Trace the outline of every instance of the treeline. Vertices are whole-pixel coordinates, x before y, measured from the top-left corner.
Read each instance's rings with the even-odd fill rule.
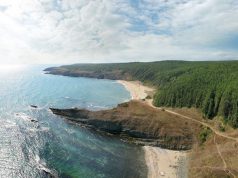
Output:
[[[154,105],[157,106],[182,107],[192,107],[201,108],[205,117],[211,119],[217,116],[222,116],[226,122],[237,128],[238,126],[238,61],[202,62],[174,61],[163,61],[159,62],[139,63],[102,64],[78,64],[67,66],[61,66],[66,70],[75,70],[92,71],[103,74],[104,72],[119,71],[122,76],[126,76],[130,75],[132,79],[141,81],[158,87],[158,90],[155,95],[154,100]]]

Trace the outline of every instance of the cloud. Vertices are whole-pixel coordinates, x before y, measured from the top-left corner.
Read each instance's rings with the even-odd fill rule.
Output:
[[[1,0],[0,5],[0,55],[1,63],[6,61],[12,63],[63,63],[86,62],[116,62],[162,60],[176,59],[189,60],[237,59],[238,55],[238,12],[238,4],[236,0],[122,0],[24,0],[20,1],[14,0]]]

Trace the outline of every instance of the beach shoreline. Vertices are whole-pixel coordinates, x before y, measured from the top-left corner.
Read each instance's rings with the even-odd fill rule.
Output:
[[[143,148],[144,152],[145,160],[148,170],[148,178],[156,178],[161,177],[166,178],[187,177],[187,162],[188,152],[184,151],[176,151],[149,146],[144,146]],[[117,82],[121,84],[130,92],[132,101],[133,100],[145,100],[145,101],[148,105],[152,106],[152,99],[146,99],[147,96],[155,91],[155,89],[147,86],[144,86],[141,82],[137,81],[130,81],[118,80]]]
[[[144,85],[139,81],[129,81],[121,80],[117,80],[118,83],[124,86],[126,90],[130,93],[131,97],[131,99],[136,100],[141,100],[146,98],[147,96],[152,94],[155,90],[155,89]]]
[[[166,178],[178,178],[176,177],[186,178],[187,176],[187,165],[186,167],[187,161],[187,152],[185,151],[176,151],[165,149],[164,149],[157,147],[148,146],[144,146],[143,148],[145,156],[145,161],[147,166],[148,172],[148,178],[157,178],[161,177]]]

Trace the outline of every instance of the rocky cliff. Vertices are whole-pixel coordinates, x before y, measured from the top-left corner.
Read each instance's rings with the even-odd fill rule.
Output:
[[[193,123],[186,122],[182,119],[163,111],[155,109],[140,101],[132,101],[120,104],[115,108],[106,110],[98,111],[91,111],[83,109],[59,109],[51,108],[51,110],[54,114],[62,116],[67,119],[80,124],[91,128],[95,130],[101,131],[115,135],[117,135],[127,141],[142,145],[147,145],[158,146],[164,148],[175,150],[186,150],[191,149],[194,142],[196,130],[199,127]]]

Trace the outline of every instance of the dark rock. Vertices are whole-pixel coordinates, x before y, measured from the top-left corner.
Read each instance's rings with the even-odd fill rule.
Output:
[[[33,119],[29,120],[34,123],[37,123],[38,121]]]
[[[38,108],[38,106],[34,105],[30,105],[30,107],[34,108]]]

